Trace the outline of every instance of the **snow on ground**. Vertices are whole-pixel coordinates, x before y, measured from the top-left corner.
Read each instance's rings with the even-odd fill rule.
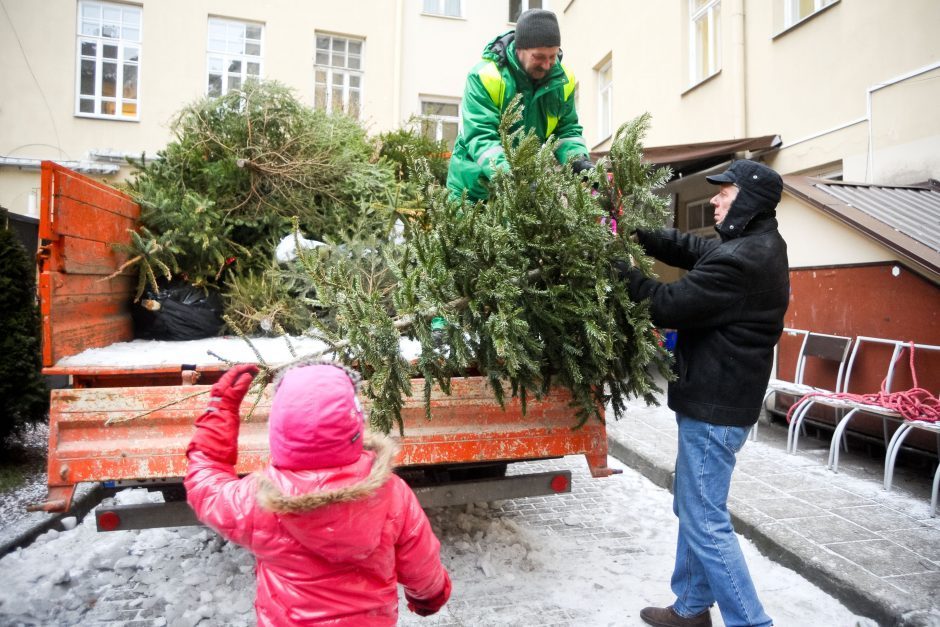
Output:
[[[258,363],[258,358],[252,347],[256,348],[266,363],[278,364],[294,360],[291,349],[298,357],[323,353],[328,346],[322,341],[305,336],[258,337],[250,339],[252,346],[245,340],[236,336],[222,336],[199,340],[175,341],[137,340],[115,343],[105,347],[88,349],[78,354],[57,361],[56,367],[92,366],[133,367],[185,364],[208,365],[224,363],[220,359],[211,355],[210,351],[227,361],[237,363]],[[406,359],[414,359],[420,355],[420,343],[403,337],[401,341],[401,352]]]
[[[400,604],[400,624],[409,626],[504,625],[642,626],[638,611],[645,606],[671,603],[669,587],[677,524],[671,510],[671,495],[631,469],[606,480],[589,479],[582,458],[537,463],[534,471],[560,467],[572,469],[576,487],[573,494],[428,510],[429,519],[442,542],[442,558],[454,581],[453,598],[437,616],[419,619]],[[48,531],[33,544],[0,559],[0,625],[32,625],[141,624],[181,626],[254,625],[254,560],[248,551],[223,541],[212,531],[199,527],[96,533],[93,512],[65,532]],[[773,563],[742,537],[745,554],[768,611],[779,627],[819,624],[833,627],[871,625],[795,572]],[[250,346],[239,338],[229,337],[185,342],[134,341],[86,351],[58,362],[58,366],[128,366],[220,363],[208,350],[232,362],[258,361]],[[284,338],[252,338],[252,342],[268,363],[277,364],[294,359]],[[305,355],[321,351],[324,344],[310,338],[289,338],[296,354]],[[418,343],[402,340],[405,357],[418,355]],[[140,489],[121,493],[124,500],[149,498]],[[713,623],[723,625],[717,609],[712,610]],[[611,457],[611,467],[625,468]]]
[[[645,605],[670,603],[669,585],[676,530],[669,493],[628,468],[619,476],[601,480],[587,479],[582,458],[541,463],[573,469],[577,487],[573,494],[427,510],[442,545],[442,557],[455,583],[452,600],[438,615],[421,620],[400,604],[402,625],[642,625],[638,612]],[[200,527],[96,533],[92,513],[79,524],[65,532],[48,531],[32,545],[0,558],[4,584],[0,589],[0,624],[29,625],[121,624],[135,618],[154,625],[255,625],[253,558],[247,551],[221,540],[215,533]],[[832,626],[874,625],[859,617],[793,571],[773,563],[742,538],[745,553],[768,610],[779,627],[813,624]],[[120,493],[125,502],[147,499],[146,493],[141,488]],[[722,625],[717,609],[712,611],[713,622]],[[611,457],[610,466],[625,468]]]
[[[25,473],[22,483],[15,489],[0,495],[0,537],[7,526],[27,515],[26,506],[44,501],[47,493],[46,461],[46,451],[48,444],[48,425],[44,423],[27,424],[22,432],[9,444],[16,449],[15,456],[22,459],[18,467]]]

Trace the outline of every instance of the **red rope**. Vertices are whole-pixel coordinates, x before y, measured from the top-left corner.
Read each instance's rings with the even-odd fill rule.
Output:
[[[790,422],[794,409],[809,398],[818,397],[875,405],[897,412],[905,420],[913,421],[936,422],[940,421],[940,400],[937,396],[918,386],[918,381],[914,364],[914,343],[910,342],[909,346],[910,352],[909,363],[914,386],[910,390],[890,393],[886,391],[887,383],[887,376],[883,379],[878,393],[859,394],[815,392],[805,395],[790,407],[785,419]],[[898,361],[903,353],[903,349],[898,356]]]

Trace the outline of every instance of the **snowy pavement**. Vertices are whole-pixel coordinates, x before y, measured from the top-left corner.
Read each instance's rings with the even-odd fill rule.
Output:
[[[669,588],[676,529],[669,493],[611,457],[610,466],[624,469],[623,474],[603,479],[590,478],[584,458],[574,457],[511,467],[511,472],[569,468],[574,476],[572,494],[427,510],[442,545],[442,557],[455,582],[452,599],[437,616],[421,619],[400,605],[402,625],[444,626],[513,625],[642,626],[638,611],[644,606],[671,602]],[[92,514],[70,531],[45,533],[33,545],[0,558],[4,584],[0,590],[0,625],[254,625],[253,601],[255,594],[252,557],[247,551],[225,542],[209,530],[199,527],[96,533]],[[855,614],[795,572],[772,562],[742,537],[742,544],[763,600],[778,627],[818,624],[836,627],[875,624]],[[712,610],[714,624],[723,625],[716,608]]]

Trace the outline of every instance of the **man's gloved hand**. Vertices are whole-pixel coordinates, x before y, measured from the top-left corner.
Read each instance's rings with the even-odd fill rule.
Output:
[[[196,431],[187,449],[187,456],[192,450],[197,450],[214,460],[232,465],[237,462],[237,443],[239,428],[239,410],[241,403],[258,371],[258,367],[253,364],[240,364],[230,369],[212,386],[209,405],[203,414],[195,420]]]
[[[617,276],[622,280],[626,279],[633,267],[632,259],[628,260],[616,259],[611,262],[611,266]]]
[[[439,594],[429,599],[417,599],[406,593],[405,595],[408,609],[422,617],[430,616],[438,612],[448,600],[450,596],[452,588],[452,584],[449,576],[445,570],[444,575],[444,586]]]
[[[588,157],[583,156],[574,159],[569,162],[572,171],[576,174],[580,174],[588,170],[595,168],[595,164]]]

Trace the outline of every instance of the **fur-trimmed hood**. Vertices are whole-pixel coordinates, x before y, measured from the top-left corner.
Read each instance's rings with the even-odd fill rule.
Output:
[[[342,561],[359,558],[365,559],[375,550],[381,539],[381,530],[387,515],[388,500],[376,496],[392,475],[397,447],[393,440],[384,435],[366,432],[364,451],[357,461],[346,466],[294,471],[270,467],[257,477],[257,500],[261,508],[276,514],[284,529],[301,544],[329,561]],[[363,517],[363,501],[374,501],[364,509],[370,513]]]

